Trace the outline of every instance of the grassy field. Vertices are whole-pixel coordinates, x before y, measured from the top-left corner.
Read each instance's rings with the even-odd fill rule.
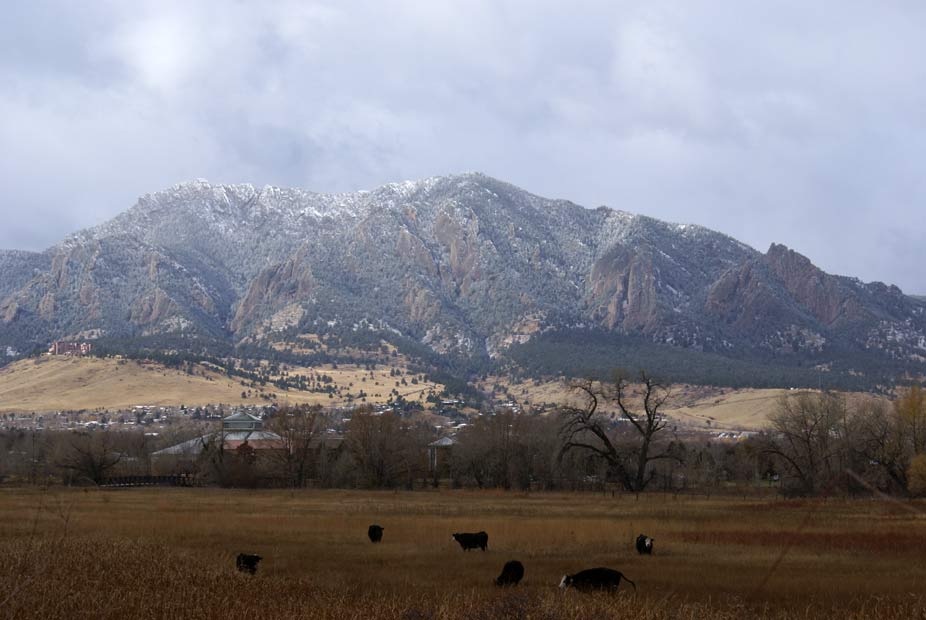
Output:
[[[776,411],[780,399],[786,395],[793,395],[800,392],[785,389],[727,388],[681,384],[671,386],[671,396],[663,411],[681,426],[690,429],[724,431],[756,431],[769,427],[769,417]],[[561,380],[538,382],[529,380],[513,383],[502,377],[490,377],[480,385],[486,392],[492,392],[495,386],[500,386],[504,391],[495,389],[494,394],[497,398],[504,398],[506,393],[526,405],[573,405],[577,403],[576,394],[569,389],[567,383]],[[846,393],[850,405],[863,399],[884,398],[862,393]],[[603,402],[598,404],[602,411],[616,411],[614,403]]]
[[[676,385],[672,387],[672,395],[665,412],[680,424],[690,428],[725,430],[758,430],[767,426],[768,416],[773,413],[781,396],[791,392],[783,389],[721,388],[704,386]],[[527,405],[557,404],[574,404],[575,396],[562,381],[539,382],[527,381],[511,383],[501,378],[491,378],[482,385],[488,390],[495,385],[503,386],[514,398]],[[601,409],[608,411],[613,410],[609,403],[601,403]]]
[[[247,389],[238,381],[198,365],[193,375],[153,363],[101,358],[55,356],[23,360],[0,369],[0,411],[28,411],[43,412],[65,410],[123,409],[136,405],[164,406],[185,404],[190,407],[211,404],[268,404],[254,389],[250,398],[240,396]],[[362,389],[367,395],[367,403],[385,403],[394,388],[409,400],[417,399],[429,389],[443,390],[442,386],[423,382],[413,385],[406,376],[408,385],[394,385],[401,377],[389,377],[390,367],[379,366],[374,372],[347,365],[337,367],[321,366],[313,369],[301,368],[289,369],[292,374],[316,372],[330,376],[335,386],[342,386],[357,396]],[[347,402],[342,398],[329,398],[327,394],[295,390],[281,391],[269,385],[266,390],[275,392],[280,402],[319,404],[326,406],[340,406]]]
[[[0,489],[0,617],[34,618],[256,617],[433,619],[560,618],[925,618],[926,610],[926,520],[923,505],[866,501],[777,501],[773,499],[696,499],[657,495],[615,497],[590,494],[525,494],[494,492],[229,491],[214,489],[34,490]],[[560,592],[556,586],[562,574],[600,565],[617,568],[637,583],[637,591],[621,589],[617,595]],[[527,570],[521,586],[501,592],[490,583],[508,559],[520,559]],[[454,531],[488,531],[489,551],[463,552],[449,537]],[[256,552],[265,558],[254,577],[235,572],[233,559],[238,552]],[[656,538],[653,557],[637,557],[631,542],[640,531]],[[373,545],[366,538],[366,526],[375,522],[385,527],[384,543]]]
[[[767,427],[769,416],[776,411],[780,398],[790,392],[786,390],[768,389],[741,389],[726,391],[720,394],[713,394],[698,398],[681,406],[668,409],[667,413],[681,423],[694,427],[722,430],[757,430]]]

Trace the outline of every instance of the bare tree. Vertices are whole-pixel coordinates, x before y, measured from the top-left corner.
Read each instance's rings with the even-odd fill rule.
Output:
[[[869,463],[880,469],[890,482],[888,490],[906,492],[908,483],[907,470],[912,454],[911,444],[912,438],[905,433],[904,421],[896,407],[892,412],[882,400],[866,399],[856,410],[854,414],[859,426],[859,437],[855,443],[855,448],[864,458]]]
[[[220,485],[225,487],[230,481],[229,471],[234,453],[226,448],[226,431],[221,417],[218,422],[218,430],[213,433],[208,433],[199,437],[200,448],[199,457],[199,466],[202,474],[202,469],[206,470],[205,474]]]
[[[322,430],[322,406],[297,405],[284,407],[278,410],[268,422],[268,430],[279,435],[282,449],[272,451],[274,460],[281,466],[292,486],[299,488],[303,487],[310,473],[314,451],[314,445]]]
[[[426,471],[424,464],[427,444],[432,438],[424,426],[409,424],[395,413],[372,414],[367,406],[354,412],[347,427],[346,438],[347,447],[357,467],[357,473],[365,484],[375,487],[394,487],[403,482],[407,487],[411,487],[416,476],[424,476]]]
[[[107,475],[123,458],[123,453],[114,449],[111,434],[107,432],[99,432],[95,433],[83,433],[75,435],[58,465],[64,469],[69,470],[80,476],[84,477],[99,485],[104,481]]]
[[[514,486],[529,487],[530,475],[530,457],[527,436],[528,416],[507,409],[498,411],[490,415],[482,415],[472,421],[457,437],[459,443],[454,452],[454,470],[470,479],[479,487],[497,487],[510,488]]]
[[[832,486],[837,476],[842,476],[845,457],[848,413],[844,396],[826,391],[820,394],[804,393],[794,396],[785,395],[778,402],[777,409],[770,417],[773,432],[765,448],[765,452],[780,457],[797,483],[797,491],[803,494],[813,494]]]
[[[633,492],[643,491],[653,478],[654,472],[649,466],[652,462],[663,459],[679,459],[671,444],[657,447],[658,436],[666,427],[667,421],[661,411],[671,396],[670,388],[642,369],[637,376],[642,392],[638,406],[634,405],[631,390],[633,384],[625,371],[615,371],[610,384],[587,379],[573,382],[570,387],[585,399],[584,407],[562,407],[561,446],[560,457],[573,450],[587,451],[604,460],[626,490]],[[599,410],[599,402],[610,399],[616,406],[618,414],[605,414]],[[630,428],[622,432],[617,428],[619,420]]]
[[[31,429],[27,431],[22,429],[11,429],[7,431],[0,432],[0,477],[7,475],[14,475],[35,484],[45,481],[49,475],[49,467],[54,465],[50,453],[56,445],[50,438],[53,434],[46,431]]]

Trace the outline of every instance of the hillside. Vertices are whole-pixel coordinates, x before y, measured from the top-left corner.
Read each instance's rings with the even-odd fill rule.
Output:
[[[0,412],[43,412],[64,410],[123,409],[138,405],[184,405],[191,407],[212,404],[245,404],[264,405],[274,402],[321,404],[327,407],[344,405],[349,402],[346,397],[337,394],[330,398],[327,394],[291,389],[284,392],[268,387],[265,394],[274,393],[274,401],[261,397],[257,389],[251,389],[215,370],[201,365],[192,369],[192,374],[153,363],[126,360],[56,356],[22,360],[0,369]],[[441,391],[442,386],[422,381],[415,385],[395,386],[396,378],[389,375],[390,368],[381,368],[372,372],[362,369],[342,366],[337,368],[323,367],[311,369],[291,368],[290,373],[320,372],[329,377],[333,386],[356,395],[362,390],[368,394],[364,403],[386,403],[390,390],[395,389],[407,399],[417,399],[431,390]],[[359,397],[350,402],[361,403]],[[242,398],[243,392],[252,396]]]
[[[670,387],[672,395],[664,412],[680,430],[723,431],[756,431],[768,428],[769,417],[777,410],[779,401],[783,396],[798,394],[799,390],[785,389],[761,389],[745,388],[735,389],[683,384],[675,384]],[[525,408],[546,408],[563,405],[581,406],[581,402],[564,381],[529,381],[511,382],[499,377],[490,377],[480,386],[497,399],[512,398]],[[849,392],[844,394],[850,404],[864,399],[881,398],[888,404],[888,398],[858,392]],[[601,411],[617,413],[616,406],[604,400],[598,404]],[[631,402],[638,410],[641,404],[632,400],[635,392],[631,391]]]
[[[667,409],[666,413],[681,424],[687,427],[718,430],[753,431],[768,428],[768,417],[775,412],[781,397],[792,392],[786,390],[764,389],[760,390],[743,389],[723,391],[718,393],[705,395],[681,406]]]
[[[829,372],[834,386],[888,384],[895,376],[926,373],[926,304],[892,286],[824,273],[799,253],[774,243],[765,254],[725,235],[696,225],[670,223],[608,207],[588,209],[564,200],[549,200],[478,173],[386,185],[370,192],[319,194],[296,189],[190,182],[149,195],[108,223],[73,235],[41,254],[0,252],[0,350],[36,351],[52,340],[94,331],[105,340],[160,337],[208,339],[226,346],[277,340],[289,334],[370,332],[430,351],[438,363],[474,372],[515,360],[510,354],[519,346],[564,333],[568,356],[540,356],[553,362],[581,354],[585,345],[569,341],[583,336],[632,339],[637,352],[649,354],[659,346],[656,364],[680,369],[673,381],[704,381],[690,374],[704,364],[752,368],[747,385],[767,367],[777,368],[770,386],[818,385],[817,372]],[[714,383],[736,383],[721,371],[706,378]]]
[[[775,410],[779,399],[792,391],[783,389],[726,389],[687,385],[675,385],[671,388],[673,396],[665,413],[681,427],[688,429],[750,431],[766,428],[768,418]],[[551,405],[577,404],[576,397],[561,380],[544,382],[526,381],[511,383],[499,378],[491,378],[484,386],[489,391],[493,385],[501,387],[494,395],[498,398],[512,397],[525,407],[547,407]],[[604,411],[617,411],[608,402],[602,402],[599,406]]]

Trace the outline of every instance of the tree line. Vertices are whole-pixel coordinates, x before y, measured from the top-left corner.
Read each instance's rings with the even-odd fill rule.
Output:
[[[782,396],[766,430],[735,442],[680,431],[662,411],[672,400],[671,388],[647,373],[615,372],[608,380],[588,379],[573,381],[574,403],[543,415],[508,407],[475,417],[457,431],[449,445],[431,446],[441,436],[432,424],[391,412],[379,413],[362,406],[347,414],[310,406],[281,407],[264,420],[264,429],[278,437],[270,450],[258,440],[232,446],[219,423],[186,438],[197,449],[163,458],[152,454],[166,442],[137,432],[95,430],[88,432],[7,430],[0,433],[0,478],[43,485],[49,482],[100,484],[111,476],[190,474],[203,484],[252,487],[420,488],[430,486],[519,489],[609,489],[625,492],[734,492],[757,487],[774,487],[781,493],[793,495],[926,494],[926,394],[918,386],[908,389],[892,402],[879,398],[851,398],[833,392],[803,392]]]

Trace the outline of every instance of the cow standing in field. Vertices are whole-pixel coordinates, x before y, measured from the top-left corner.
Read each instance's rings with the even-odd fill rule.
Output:
[[[624,576],[618,571],[609,568],[601,567],[581,571],[573,575],[564,575],[559,585],[563,589],[571,587],[579,591],[585,592],[594,591],[602,591],[617,592],[621,578],[631,584],[635,590],[635,584]]]
[[[259,563],[263,556],[252,554],[239,553],[236,559],[236,567],[238,571],[248,573],[252,575],[256,573],[258,563]]]
[[[522,563],[516,560],[513,560],[506,563],[503,568],[502,572],[495,580],[495,584],[498,586],[513,586],[518,584],[524,575],[524,568]]]
[[[643,534],[640,534],[636,540],[636,549],[639,554],[651,555],[653,551],[653,545],[654,539]]]
[[[378,525],[374,524],[369,526],[368,531],[368,536],[371,542],[376,543],[381,542],[383,536],[383,532],[384,528]]]
[[[483,531],[476,533],[455,533],[452,535],[452,539],[459,543],[462,549],[465,551],[472,549],[480,548],[484,551],[486,550],[488,539],[488,534]]]

